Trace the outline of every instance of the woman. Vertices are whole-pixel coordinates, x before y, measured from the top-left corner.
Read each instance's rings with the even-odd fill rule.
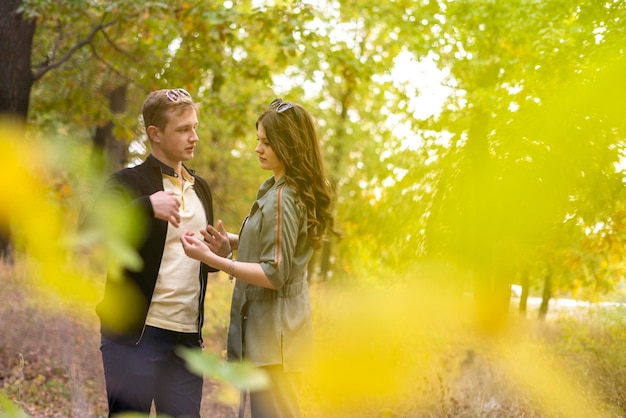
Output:
[[[233,294],[227,347],[229,360],[246,359],[267,372],[271,384],[269,389],[250,393],[250,407],[253,418],[266,417],[299,417],[298,381],[311,356],[313,339],[311,308],[307,283],[307,266],[314,248],[319,246],[326,230],[332,230],[332,218],[330,213],[331,193],[325,174],[315,127],[311,116],[304,108],[296,103],[275,99],[256,121],[258,143],[255,149],[262,169],[271,170],[274,174],[262,184],[248,216],[243,223],[239,236],[227,232],[218,220],[217,228],[209,227],[208,231],[200,231],[204,241],[195,238],[191,232],[181,238],[186,255],[229,273],[231,279],[237,278]],[[238,252],[237,261],[221,257],[215,252],[227,239]],[[241,417],[245,408],[245,394],[242,395]]]

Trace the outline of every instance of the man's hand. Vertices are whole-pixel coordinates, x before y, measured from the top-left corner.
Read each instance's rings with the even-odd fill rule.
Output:
[[[181,204],[180,200],[176,197],[172,191],[159,191],[149,196],[152,205],[155,218],[167,221],[175,227],[179,227],[181,219],[180,217],[179,210]]]

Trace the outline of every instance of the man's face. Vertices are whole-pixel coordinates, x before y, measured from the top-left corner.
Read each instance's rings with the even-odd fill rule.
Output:
[[[176,112],[171,111],[167,113],[168,121],[163,130],[156,128],[151,136],[153,140],[153,147],[155,156],[163,162],[175,168],[178,163],[190,160],[194,156],[195,146],[199,139],[196,133],[198,122],[197,115],[195,109],[191,108]]]

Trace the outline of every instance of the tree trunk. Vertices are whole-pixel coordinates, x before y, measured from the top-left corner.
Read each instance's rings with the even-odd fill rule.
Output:
[[[34,20],[25,20],[22,14],[16,12],[23,0],[1,0],[0,5],[0,55],[3,59],[0,59],[0,115],[16,118],[25,124],[28,113],[30,93],[34,78],[31,68],[32,43],[36,25]]]
[[[21,4],[23,0],[0,0],[0,58],[0,108],[0,118],[5,118],[12,122],[16,122],[24,126],[28,115],[29,101],[31,88],[34,82],[34,78],[31,68],[31,58],[33,38],[36,24],[34,20],[25,20],[22,14],[18,13],[17,9]],[[11,234],[10,228],[3,228],[0,232],[0,257],[11,263],[13,259]]]
[[[122,140],[116,138],[113,132],[114,128],[114,122],[110,121],[105,124],[97,127],[93,138],[95,158],[94,165],[99,172],[108,174],[118,170],[126,165],[127,161],[127,144]],[[126,99],[127,85],[122,85],[109,92],[108,97],[110,109],[113,113],[120,113],[125,111],[126,107]]]
[[[6,229],[0,226],[0,261],[3,261],[12,265],[14,261],[13,254],[13,248],[10,231],[8,228]]]
[[[332,268],[331,263],[332,247],[331,236],[328,240],[323,241],[322,247],[320,255],[320,275],[322,279],[328,279]]]
[[[539,319],[543,320],[547,315],[549,306],[549,302],[551,298],[552,294],[552,272],[548,271],[545,278],[541,306],[540,304],[539,315],[538,313]]]
[[[469,193],[468,224],[468,254],[470,254],[470,263],[474,272],[474,289],[477,307],[479,326],[488,332],[498,331],[506,320],[510,298],[510,284],[508,275],[494,274],[496,270],[507,270],[507,266],[498,265],[495,261],[500,259],[498,252],[504,250],[497,248],[495,240],[500,233],[493,223],[495,213],[494,182],[489,153],[489,141],[490,103],[488,98],[493,94],[497,84],[498,65],[488,65],[475,75],[475,80],[468,85],[477,86],[471,97],[472,104],[470,108],[471,116],[466,147],[466,154],[468,161]]]
[[[335,149],[331,163],[330,172],[335,174],[343,172],[342,167],[345,151],[344,146],[345,126],[348,120],[348,115],[349,103],[352,97],[353,90],[348,86],[341,98],[341,112],[336,132],[337,141],[335,145]],[[327,279],[330,275],[332,267],[331,259],[332,253],[332,243],[333,235],[329,234],[328,239],[323,241],[321,250],[318,259],[313,261],[320,263],[319,274],[321,279]],[[332,186],[336,188],[338,182],[336,178],[330,178]],[[331,213],[335,215],[334,209],[331,209]],[[335,189],[335,196],[338,191]]]
[[[521,275],[521,280],[522,292],[520,297],[519,312],[521,316],[526,317],[527,311],[527,304],[529,292],[530,282],[529,274],[528,270],[524,270]]]
[[[500,295],[498,283],[499,278],[494,273],[494,253],[493,236],[489,222],[493,209],[490,205],[490,195],[491,183],[488,144],[487,139],[488,113],[478,105],[473,110],[466,149],[468,177],[468,192],[467,243],[467,251],[474,278],[474,293],[478,324],[480,328],[489,332],[497,329],[506,313],[501,311],[502,304],[499,299]]]

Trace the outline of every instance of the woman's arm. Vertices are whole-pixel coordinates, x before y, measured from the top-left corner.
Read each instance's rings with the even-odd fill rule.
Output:
[[[241,262],[218,256],[218,255],[211,251],[208,244],[194,237],[193,233],[187,232],[180,238],[186,255],[202,262],[212,267],[223,271],[227,273],[231,276],[248,283],[254,285],[271,289],[275,289],[274,285],[271,283],[258,263]],[[210,233],[205,231],[201,231],[202,235],[210,235]]]

